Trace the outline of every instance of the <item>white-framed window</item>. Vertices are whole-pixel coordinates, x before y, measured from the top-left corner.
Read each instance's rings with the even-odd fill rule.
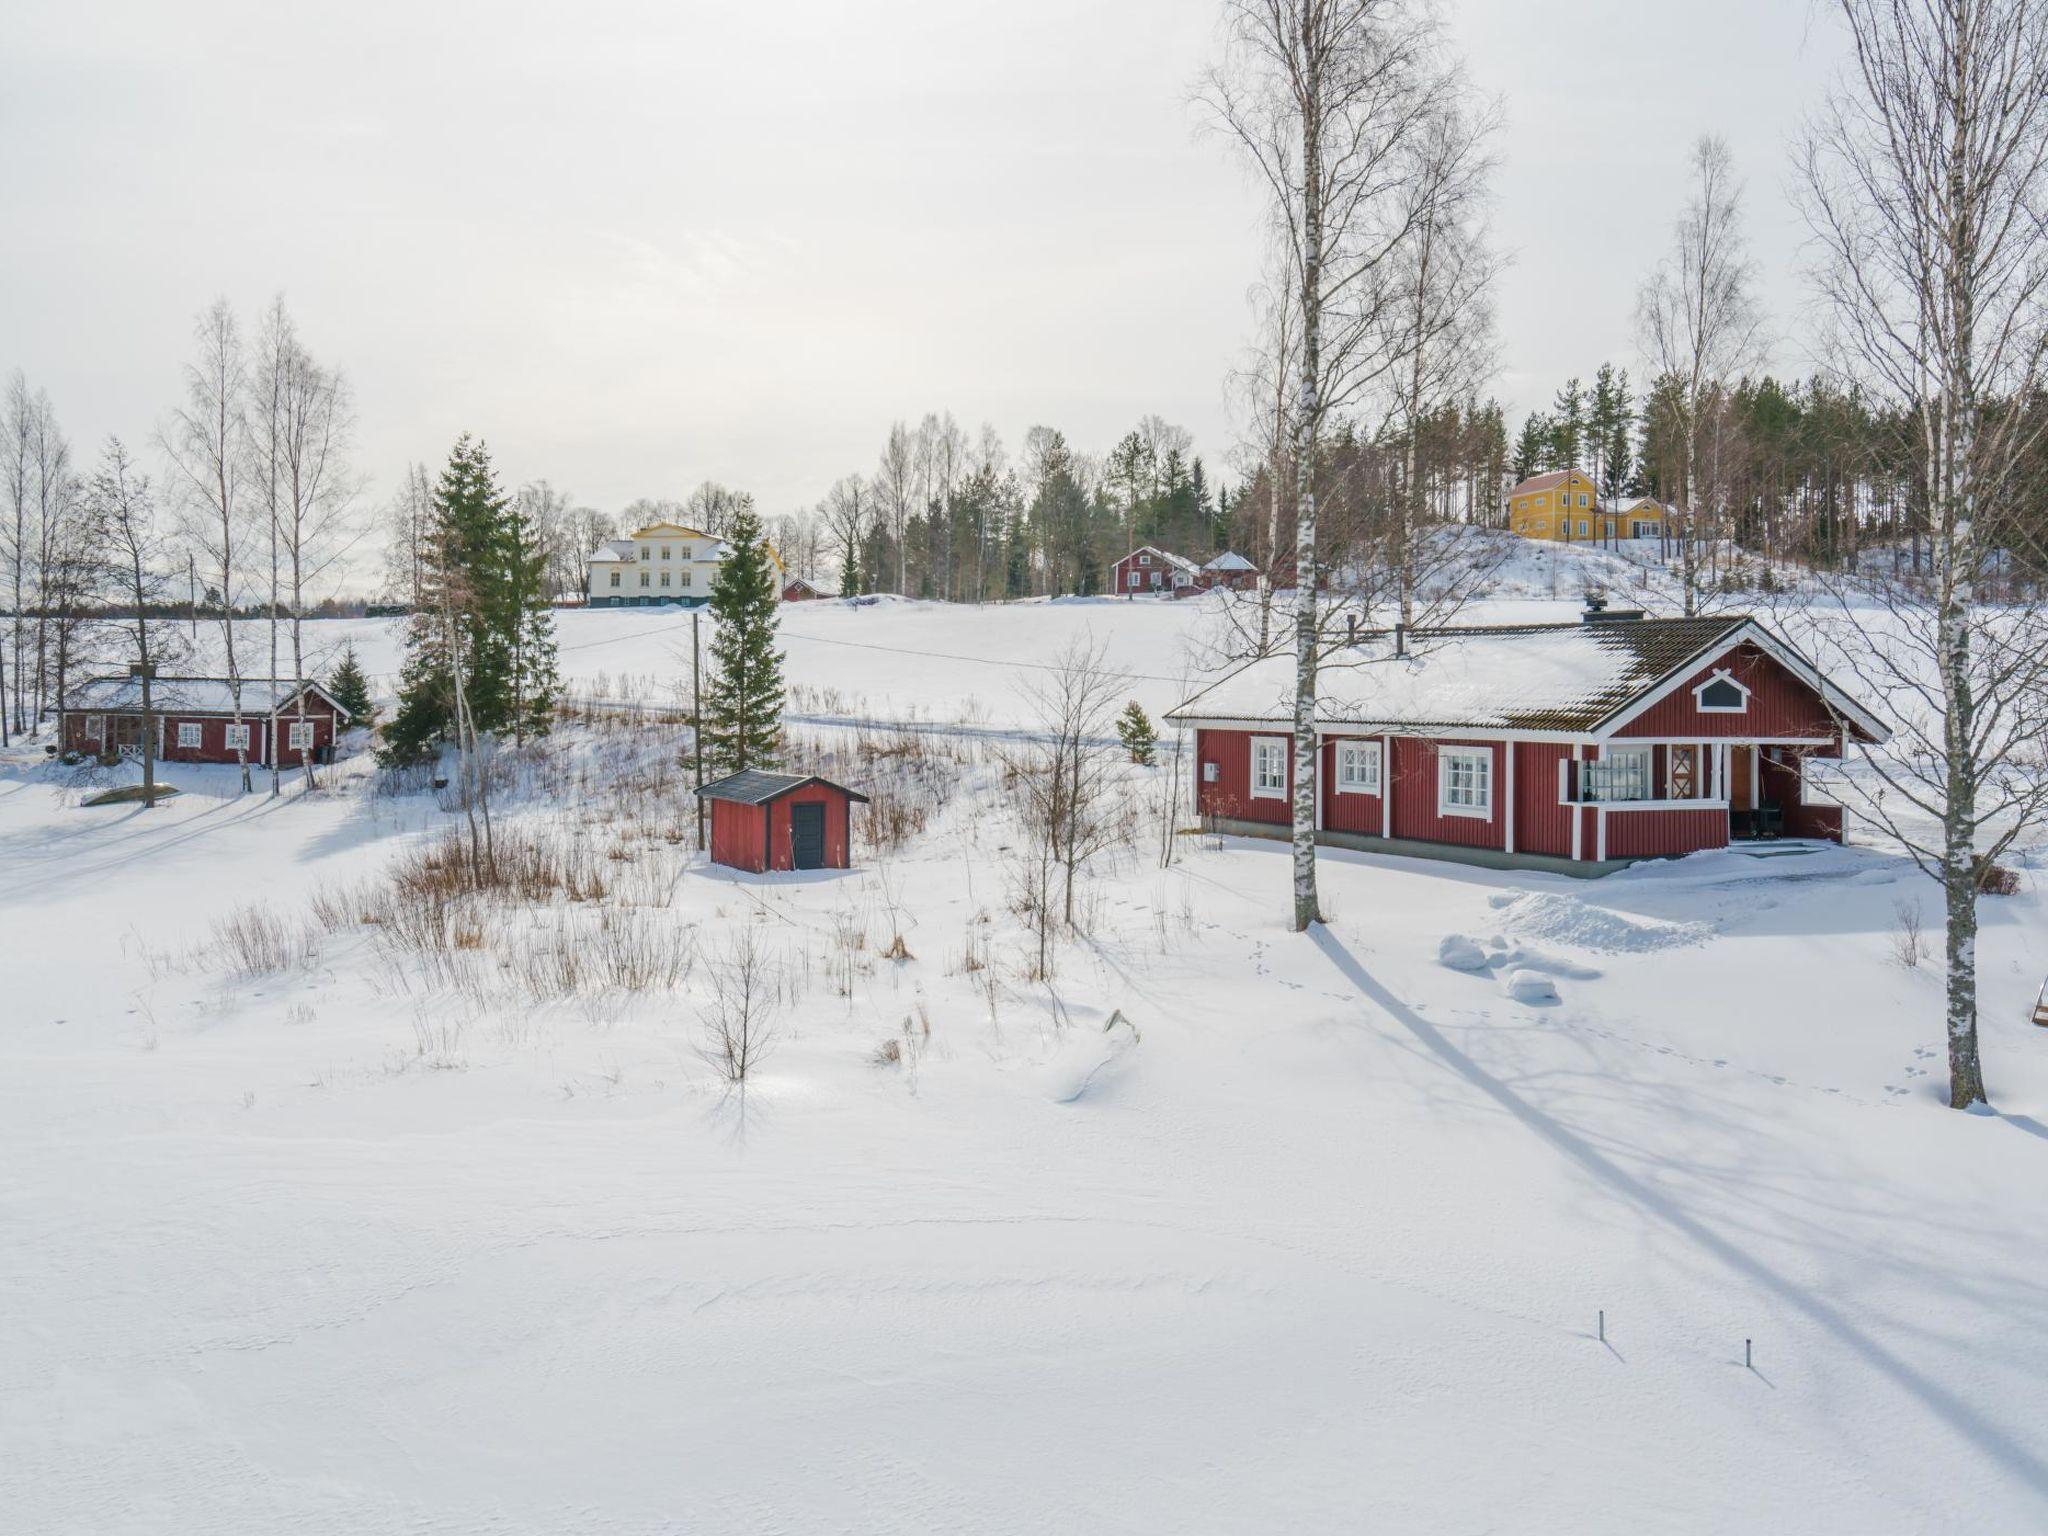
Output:
[[[1719,713],[1740,714],[1746,712],[1751,691],[1724,668],[1715,670],[1711,677],[1693,689],[1697,709],[1703,713]]]
[[[1134,569],[1128,573],[1128,588],[1135,589],[1140,587],[1142,582],[1141,573]]]
[[[693,573],[686,569],[680,572],[678,585],[683,588],[688,588],[692,586],[692,579]]]
[[[609,585],[613,588],[617,588],[621,586],[622,582],[622,573],[614,570],[609,573]]]
[[[196,749],[202,747],[203,737],[203,725],[198,721],[180,721],[177,727],[177,744],[180,749]]]
[[[98,740],[104,737],[104,716],[96,714],[87,714],[84,720],[84,732],[87,739]]]
[[[1376,794],[1380,791],[1381,769],[1380,743],[1372,741],[1339,741],[1336,750],[1336,786],[1339,792]]]
[[[1647,747],[1603,748],[1601,758],[1581,764],[1581,799],[1585,801],[1638,801],[1651,799],[1651,749]]]
[[[650,573],[644,570],[639,573],[639,583],[642,588],[650,587]]]
[[[1492,752],[1486,749],[1442,749],[1438,756],[1439,814],[1490,819],[1492,808]]]
[[[294,750],[310,749],[313,744],[314,722],[307,720],[294,720],[288,726],[287,746]]]
[[[667,588],[671,586],[671,572],[667,571],[662,571],[660,578],[660,584],[662,588]]]
[[[639,559],[645,562],[651,558],[651,547],[647,545],[641,545],[639,548]]]
[[[661,546],[660,554],[660,558],[665,561],[673,560],[673,548],[669,545],[665,544]]]
[[[1579,536],[1583,538],[1589,536],[1589,520],[1581,518],[1578,521],[1577,531]]]
[[[1138,565],[1148,567],[1152,564],[1150,553],[1141,553],[1138,557]]]
[[[230,722],[225,727],[225,748],[231,751],[247,751],[250,745],[250,727],[246,722],[238,724]]]
[[[1284,737],[1253,737],[1251,745],[1251,795],[1256,798],[1286,799],[1288,790],[1288,764],[1289,740]]]
[[[1150,573],[1150,583],[1152,587],[1156,588],[1160,586],[1162,577],[1159,571],[1155,570]]]
[[[1582,492],[1578,494],[1577,504],[1579,507],[1584,508],[1589,506],[1589,493]]]

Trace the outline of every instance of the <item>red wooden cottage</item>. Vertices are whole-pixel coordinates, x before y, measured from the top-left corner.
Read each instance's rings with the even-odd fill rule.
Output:
[[[1655,619],[1592,607],[1578,624],[1452,628],[1363,634],[1319,665],[1317,800],[1318,837],[1328,844],[1596,874],[1633,861],[1723,847],[1736,838],[1786,836],[1842,840],[1842,813],[1813,784],[1809,760],[1840,758],[1847,741],[1882,742],[1886,726],[1749,615]],[[1196,732],[1195,809],[1231,831],[1283,836],[1291,816],[1293,657],[1254,661],[1181,705],[1167,718]]]
[[[1173,595],[1182,589],[1196,587],[1199,569],[1192,561],[1147,544],[1139,547],[1117,561],[1112,568],[1111,592],[1121,596],[1130,596],[1142,593]]]
[[[784,586],[780,597],[783,603],[826,599],[837,595],[818,586],[806,578],[792,576]]]
[[[232,682],[224,677],[155,677],[151,689],[157,759],[170,762],[235,763],[243,753],[254,764],[302,765],[309,755],[317,762],[328,760],[337,735],[350,719],[349,712],[316,682],[242,678],[238,724]],[[93,678],[68,690],[60,707],[59,738],[63,750],[97,756],[140,753],[144,723],[139,676]]]
[[[852,803],[866,803],[869,797],[816,776],[747,769],[703,786],[698,795],[711,804],[710,856],[713,862],[755,872],[850,867],[850,820]]]
[[[1197,574],[1197,587],[1202,590],[1221,588],[1232,590],[1248,590],[1257,587],[1258,569],[1249,559],[1235,551],[1225,551],[1203,565]]]

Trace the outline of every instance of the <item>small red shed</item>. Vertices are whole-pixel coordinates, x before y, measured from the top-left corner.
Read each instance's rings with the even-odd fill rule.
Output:
[[[702,786],[697,794],[710,804],[710,854],[712,862],[750,871],[850,868],[850,805],[869,801],[867,796],[817,776],[747,769]]]

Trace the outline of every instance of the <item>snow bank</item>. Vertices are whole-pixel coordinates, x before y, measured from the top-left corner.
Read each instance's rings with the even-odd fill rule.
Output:
[[[1711,924],[1696,921],[1676,922],[1626,914],[1590,903],[1581,897],[1552,892],[1503,893],[1490,898],[1508,928],[1517,934],[1609,953],[1640,953],[1703,944],[1714,932]]]

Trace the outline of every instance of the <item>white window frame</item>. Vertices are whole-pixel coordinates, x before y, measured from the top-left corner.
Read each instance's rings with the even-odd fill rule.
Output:
[[[609,574],[610,579],[609,584],[611,588],[619,588],[622,584],[622,573],[616,570],[612,570]]]
[[[692,580],[692,571],[685,569],[679,573],[678,587],[689,588],[693,585]]]
[[[1611,770],[1626,761],[1639,762],[1641,766],[1636,778],[1644,790],[1640,796],[1627,796],[1611,793],[1609,789],[1597,789],[1583,795],[1583,803],[1607,803],[1638,804],[1655,798],[1655,786],[1651,778],[1655,759],[1650,746],[1608,747],[1603,748],[1599,759],[1581,764],[1581,777],[1589,777],[1587,770]],[[1612,774],[1601,774],[1604,778],[1617,776]]]
[[[1128,571],[1128,588],[1133,590],[1140,589],[1142,582],[1141,573],[1134,568]]]
[[[1692,688],[1696,710],[1701,713],[1724,714],[1746,714],[1753,691],[1733,675],[1728,668],[1716,668],[1709,678]],[[1724,681],[1737,689],[1741,695],[1741,702],[1736,705],[1709,705],[1704,700],[1704,691]]]
[[[640,585],[643,589],[649,587],[651,583],[650,573],[647,569],[640,572]]]
[[[180,750],[195,750],[203,747],[203,723],[196,721],[179,721],[177,727],[177,745]]]
[[[84,733],[87,740],[103,740],[105,736],[105,720],[102,714],[87,714],[84,719]]]
[[[1137,558],[1137,563],[1141,566],[1150,568],[1152,562],[1152,556],[1148,553],[1140,553]]]
[[[660,559],[664,561],[672,561],[674,557],[673,546],[665,543],[660,548]]]
[[[1288,762],[1291,743],[1288,737],[1274,736],[1253,736],[1250,743],[1249,783],[1252,798],[1284,800],[1288,799]],[[1277,786],[1262,787],[1261,760],[1262,754],[1269,750],[1277,752],[1279,769]]]
[[[660,586],[668,589],[671,585],[671,572],[667,570],[661,571]]]
[[[651,560],[651,546],[642,544],[639,548],[639,558],[642,562]]]
[[[224,728],[224,743],[226,750],[232,751],[239,750],[246,752],[250,747],[251,742],[250,727],[247,722],[240,723],[228,722]]]
[[[1381,776],[1381,761],[1380,744],[1376,741],[1359,741],[1339,740],[1336,749],[1336,788],[1339,793],[1350,793],[1376,795],[1380,792]]]
[[[1493,812],[1493,755],[1490,748],[1442,748],[1438,754],[1438,814],[1491,821]],[[1462,790],[1454,784],[1457,765],[1462,763],[1471,767],[1471,783]],[[1470,796],[1469,800],[1456,799],[1461,792]]]
[[[295,719],[288,722],[287,738],[286,745],[288,750],[309,751],[314,743],[314,722],[310,720],[299,720]]]

